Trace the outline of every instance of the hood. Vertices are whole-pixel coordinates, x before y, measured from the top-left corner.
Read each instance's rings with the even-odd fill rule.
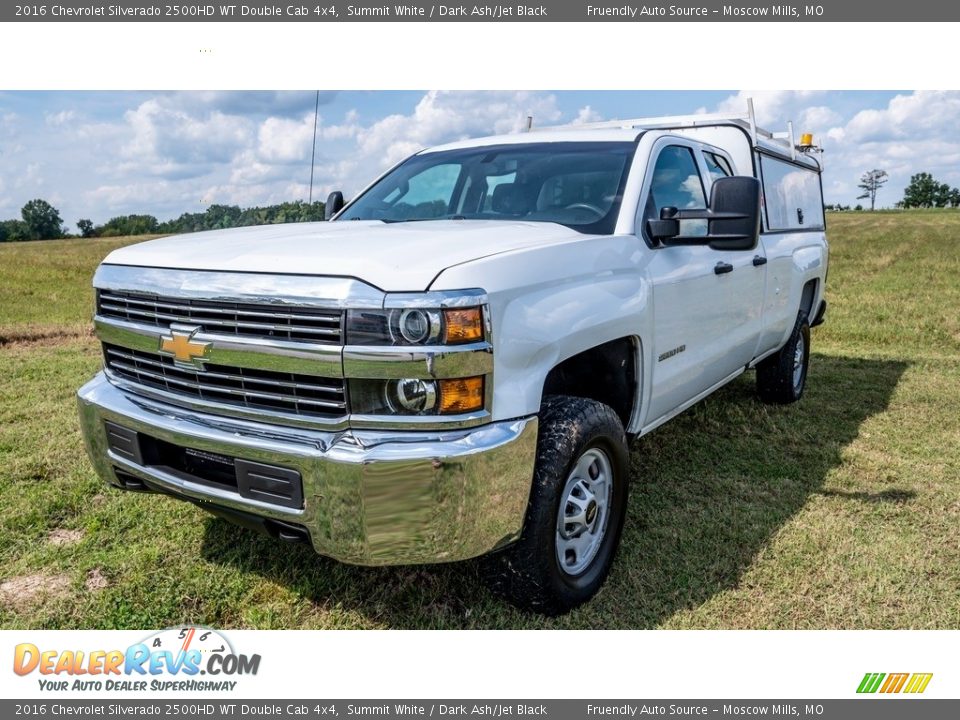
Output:
[[[426,290],[437,275],[449,267],[502,252],[587,237],[564,226],[552,223],[478,220],[437,220],[389,224],[376,221],[345,221],[283,224],[210,231],[162,238],[121,248],[108,255],[104,262],[109,264],[178,269],[352,277],[389,292]]]

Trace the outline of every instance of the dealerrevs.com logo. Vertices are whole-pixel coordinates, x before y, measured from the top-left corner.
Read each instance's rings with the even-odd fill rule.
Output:
[[[162,631],[122,650],[45,649],[31,643],[21,643],[15,647],[13,669],[18,676],[37,674],[40,689],[46,691],[111,691],[116,692],[169,691],[233,691],[237,685],[236,677],[257,675],[262,656],[236,653],[230,641],[220,632],[202,627],[179,627]]]

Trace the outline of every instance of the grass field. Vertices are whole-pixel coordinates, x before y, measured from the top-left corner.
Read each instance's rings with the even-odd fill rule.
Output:
[[[190,622],[222,627],[298,628],[960,628],[960,212],[833,214],[830,218],[831,258],[828,323],[814,331],[808,394],[794,407],[765,407],[754,398],[752,372],[637,443],[632,454],[633,486],[623,546],[608,583],[593,602],[565,617],[551,621],[518,612],[485,591],[472,564],[427,568],[365,569],[339,565],[302,548],[280,545],[212,518],[185,502],[109,490],[95,477],[84,456],[75,415],[74,391],[99,369],[98,350],[88,330],[92,301],[89,278],[102,256],[125,240],[78,240],[0,245],[0,628],[155,628]]]

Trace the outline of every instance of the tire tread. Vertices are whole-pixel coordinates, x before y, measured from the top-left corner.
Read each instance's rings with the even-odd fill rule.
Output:
[[[492,590],[519,607],[552,616],[563,614],[592,597],[603,583],[615,554],[625,513],[629,463],[625,431],[614,409],[597,401],[572,396],[547,396],[542,403],[537,448],[537,459],[523,531],[519,540],[507,549],[485,559],[485,574]],[[622,484],[620,500],[612,502],[610,519],[604,544],[613,543],[612,550],[601,548],[596,560],[602,559],[603,567],[596,573],[591,565],[582,575],[588,578],[580,587],[574,582],[558,582],[551,560],[555,552],[553,535],[559,499],[571,465],[585,445],[599,437],[606,437],[615,480],[614,491]]]

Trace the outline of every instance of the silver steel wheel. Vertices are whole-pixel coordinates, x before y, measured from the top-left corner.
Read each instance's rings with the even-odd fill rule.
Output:
[[[597,554],[609,523],[610,503],[614,478],[611,463],[606,453],[597,448],[590,448],[578,459],[569,475],[562,493],[558,515],[555,546],[559,567],[568,575],[578,575],[586,569]]]
[[[805,349],[805,340],[803,334],[800,334],[797,341],[793,361],[793,384],[795,389],[799,390],[803,378]]]

